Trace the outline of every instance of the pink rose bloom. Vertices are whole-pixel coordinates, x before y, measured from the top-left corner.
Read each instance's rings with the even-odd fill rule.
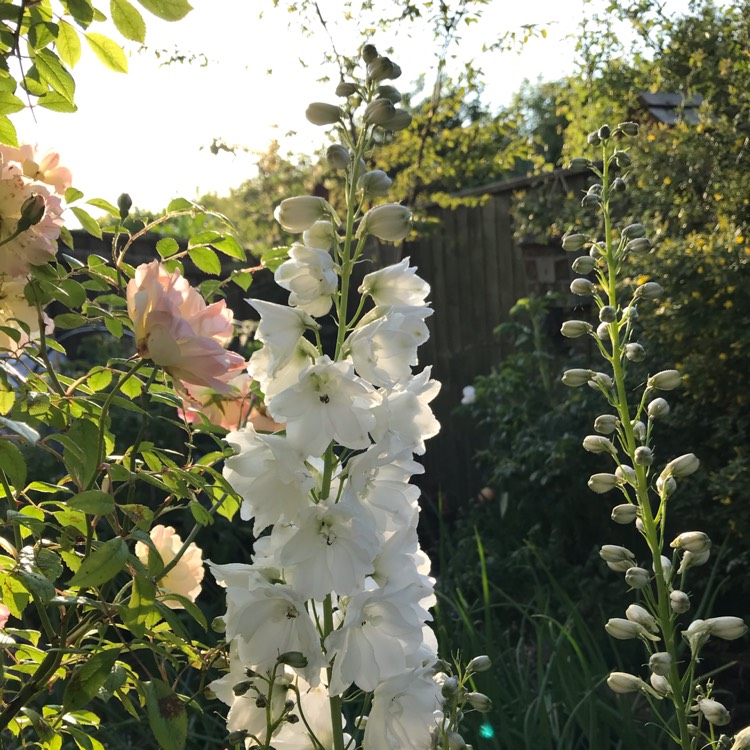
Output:
[[[0,273],[10,276],[21,276],[27,274],[31,266],[42,265],[53,260],[57,252],[57,242],[63,222],[61,215],[62,209],[60,197],[50,191],[46,185],[40,182],[32,182],[23,173],[21,165],[17,162],[9,161],[0,152],[0,244]],[[16,232],[25,202],[36,195],[43,201],[44,212],[40,220],[12,239],[8,239]]]
[[[0,629],[4,629],[10,616],[10,611],[7,606],[0,602]]]
[[[28,342],[38,340],[40,333],[37,309],[29,304],[23,292],[26,282],[26,278],[9,278],[0,276],[0,326],[18,330],[21,338],[17,341],[10,335],[0,329],[0,353],[8,352],[15,353],[19,352]],[[54,329],[53,321],[43,313],[43,321],[45,325],[45,332],[48,336]],[[21,323],[28,327],[28,332],[22,327]]]
[[[19,163],[24,174],[29,180],[41,182],[53,186],[54,192],[63,197],[66,191],[72,184],[72,174],[69,168],[60,165],[60,153],[49,151],[40,156],[37,152],[35,147],[25,143],[18,148],[0,145],[0,155],[4,163],[12,161]]]
[[[225,346],[233,336],[232,313],[223,300],[207,306],[201,296],[178,271],[170,274],[159,261],[139,265],[127,288],[128,313],[133,323],[138,353],[165,369],[173,378],[191,386],[201,386],[211,388],[220,393],[230,393],[233,387],[226,381],[247,365],[239,354],[227,351]]]
[[[177,600],[168,598],[169,592],[183,596],[193,602],[200,593],[204,570],[201,549],[191,542],[178,562],[159,582],[158,587],[162,596],[161,601],[172,609],[184,609],[184,605]],[[150,537],[165,566],[173,560],[184,542],[172,526],[156,525],[150,531]],[[136,542],[135,554],[144,565],[148,565],[149,546],[142,542]]]

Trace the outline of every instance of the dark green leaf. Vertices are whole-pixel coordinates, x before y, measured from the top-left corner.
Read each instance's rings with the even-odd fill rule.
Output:
[[[87,0],[63,0],[63,4],[66,5],[71,14],[80,25],[85,28],[92,22],[94,15],[93,5]]]
[[[17,446],[7,440],[0,440],[0,468],[4,473],[11,486],[20,492],[25,487],[27,474],[27,470],[25,461],[21,452]]]
[[[229,256],[245,262],[247,256],[247,252],[234,237],[227,235],[223,239],[213,242],[212,244],[216,249]]]
[[[203,526],[207,526],[212,524],[214,519],[208,511],[197,501],[191,501],[189,506],[194,519],[197,523]]]
[[[169,685],[160,680],[155,680],[144,683],[149,724],[155,738],[163,750],[183,750],[186,744],[188,724],[186,708],[181,698],[173,691]]]
[[[75,85],[72,77],[69,72],[65,69],[56,55],[46,48],[37,52],[34,58],[36,67],[41,81],[49,85],[51,89],[61,95],[71,103],[74,101]]]
[[[131,597],[128,607],[122,610],[122,620],[136,637],[143,637],[147,628],[147,622],[155,609],[154,604],[156,596],[156,588],[152,581],[143,576],[138,575],[134,577]]]
[[[98,586],[112,579],[123,568],[128,556],[128,549],[125,541],[118,537],[102,544],[83,560],[80,566],[67,586],[72,587],[77,586],[83,588],[87,587]]]
[[[63,567],[62,562],[58,554],[51,550],[46,548],[41,548],[36,551],[36,564],[41,573],[50,581],[54,583],[63,571]]]
[[[104,685],[114,666],[120,651],[119,647],[98,651],[84,664],[75,671],[66,686],[63,698],[63,710],[67,712],[82,708],[96,695],[100,688]]]
[[[55,327],[61,329],[72,329],[80,327],[88,322],[87,318],[77,313],[65,313],[55,317],[54,320]]]
[[[18,568],[12,574],[31,595],[42,604],[47,604],[56,594],[55,588],[51,582],[42,574],[28,569]]]
[[[113,497],[107,493],[99,490],[90,490],[78,494],[68,499],[68,505],[72,508],[83,512],[90,515],[106,515],[114,511],[115,505]]]
[[[93,236],[102,239],[102,231],[99,225],[93,217],[80,207],[72,207],[71,210],[82,225],[83,229]]]

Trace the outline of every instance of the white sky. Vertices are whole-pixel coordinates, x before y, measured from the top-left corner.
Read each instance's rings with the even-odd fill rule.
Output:
[[[194,10],[182,21],[169,24],[146,14],[148,48],[205,54],[209,64],[160,66],[153,53],[136,53],[137,44],[128,46],[130,72],[126,76],[105,70],[84,45],[83,58],[75,70],[77,114],[59,114],[38,108],[35,121],[26,111],[14,117],[20,140],[58,150],[74,175],[74,183],[88,198],[101,197],[113,202],[122,191],[129,191],[137,207],[159,211],[176,195],[193,199],[210,191],[224,193],[254,174],[255,157],[250,153],[210,155],[208,147],[216,136],[259,153],[276,137],[286,149],[311,153],[326,141],[323,131],[308,124],[303,113],[309,101],[335,101],[334,84],[318,85],[315,80],[326,72],[337,80],[335,69],[325,71],[319,66],[327,39],[322,30],[310,39],[286,25],[295,17],[272,7],[272,0],[193,0]],[[473,57],[479,60],[486,76],[486,101],[498,106],[506,102],[524,79],[553,79],[573,70],[575,33],[583,11],[583,0],[490,0],[481,22],[464,31],[456,64]],[[396,84],[404,89],[422,73],[429,82],[434,78],[434,47],[430,28],[403,26],[389,36],[372,40],[383,49],[392,43],[395,59],[405,72]],[[513,52],[482,55],[481,46],[524,24],[544,24],[548,38],[530,41],[520,55]],[[339,51],[349,54],[360,41],[354,27],[331,29]],[[320,0],[320,7],[331,27],[335,24],[337,0]],[[295,138],[283,138],[290,129],[299,132]],[[263,20],[258,19],[259,10],[266,10]],[[310,65],[304,70],[300,57]]]

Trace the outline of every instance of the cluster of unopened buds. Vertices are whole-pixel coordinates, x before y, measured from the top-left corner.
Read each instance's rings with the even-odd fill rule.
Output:
[[[655,425],[669,414],[670,406],[661,393],[679,388],[683,378],[678,370],[665,370],[649,376],[634,411],[627,402],[631,387],[625,383],[630,366],[645,361],[646,349],[635,339],[639,303],[660,299],[664,291],[658,283],[641,279],[623,301],[620,278],[625,262],[652,248],[645,226],[637,223],[626,226],[618,233],[613,229],[610,202],[614,195],[626,190],[630,156],[618,146],[620,140],[638,134],[638,125],[626,121],[613,129],[604,126],[589,136],[589,143],[602,149],[601,167],[586,159],[574,159],[571,167],[590,170],[600,179],[587,190],[581,204],[598,209],[603,219],[604,240],[576,232],[563,238],[563,249],[582,254],[573,261],[573,269],[583,275],[571,281],[571,294],[594,301],[599,316],[597,326],[585,320],[569,320],[562,324],[562,334],[569,338],[591,336],[608,367],[606,372],[580,368],[565,371],[561,382],[570,387],[589,386],[601,392],[615,412],[600,415],[594,422],[594,433],[584,438],[583,447],[589,452],[608,456],[614,464],[612,472],[592,474],[587,484],[594,493],[620,492],[623,500],[612,508],[611,519],[619,524],[633,524],[648,547],[650,563],[640,564],[638,555],[626,547],[604,544],[599,553],[610,569],[623,574],[628,587],[637,593],[640,601],[627,607],[624,618],[611,618],[604,627],[616,639],[641,639],[648,653],[649,681],[632,674],[613,672],[607,682],[615,693],[642,692],[650,699],[672,698],[679,730],[672,735],[684,750],[693,747],[693,738],[699,735],[713,747],[729,747],[728,743],[715,744],[713,729],[702,730],[703,719],[712,727],[726,725],[730,719],[728,710],[711,696],[711,680],[702,685],[694,673],[700,650],[711,636],[733,641],[748,632],[745,623],[738,617],[699,618],[680,631],[692,655],[684,669],[679,658],[679,617],[690,611],[691,603],[685,584],[687,571],[709,561],[712,542],[703,531],[680,532],[669,545],[673,554],[665,554],[665,526],[668,507],[680,481],[699,470],[700,460],[691,452],[669,460],[657,475],[653,435]],[[735,737],[735,748],[749,746],[742,732]]]

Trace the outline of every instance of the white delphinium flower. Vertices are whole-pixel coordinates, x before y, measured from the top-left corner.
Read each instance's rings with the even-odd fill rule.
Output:
[[[308,341],[300,336],[295,348],[282,365],[274,365],[274,354],[270,347],[264,346],[254,352],[249,359],[247,371],[252,378],[258,382],[267,402],[276,394],[297,383],[300,371],[311,363],[318,355],[318,350]]]
[[[247,299],[246,301],[260,314],[261,318],[256,333],[256,339],[262,342],[269,355],[268,366],[268,373],[271,377],[293,357],[298,348],[299,340],[307,329],[316,329],[320,327],[308,313],[303,310],[261,300]]]
[[[257,672],[267,672],[273,669],[279,655],[289,652],[301,652],[307,661],[307,666],[295,669],[312,684],[317,684],[320,669],[324,661],[316,628],[305,607],[305,598],[288,585],[256,580],[250,589],[231,586],[227,588],[227,611],[225,618],[227,639],[237,639],[239,657]]]
[[[255,533],[259,532],[277,522],[283,516],[291,521],[311,503],[308,494],[315,484],[314,480],[304,461],[305,455],[290,445],[283,436],[258,434],[252,424],[248,424],[244,429],[227,434],[227,442],[238,453],[226,460],[223,475],[243,499],[240,515],[243,520],[255,519]]]
[[[380,681],[402,673],[408,667],[408,656],[418,648],[422,641],[422,624],[412,605],[413,592],[407,589],[389,592],[379,588],[371,591],[361,591],[342,603],[345,613],[342,626],[330,634],[325,642],[326,652],[329,657],[334,657],[330,688],[331,695],[340,695],[352,682],[365,691],[372,691]]]
[[[332,307],[332,294],[338,289],[338,280],[337,269],[331,256],[327,250],[306,246],[299,243],[293,243],[289,251],[289,259],[280,265],[275,272],[274,277],[278,285],[290,292],[289,303],[315,317],[326,315]]]
[[[347,361],[332,361],[326,356],[322,356],[300,373],[298,383],[275,395],[267,404],[270,414],[278,421],[287,422],[287,437],[291,445],[314,456],[321,456],[333,439],[347,448],[360,449],[369,447],[371,442],[368,434],[375,426],[374,407],[381,401],[381,397],[368,383],[354,375],[353,366]]]
[[[429,333],[425,319],[434,313],[430,307],[402,307],[376,307],[362,319],[355,330],[350,334],[345,351],[350,355],[358,374],[374,385],[390,388],[411,378],[411,367],[418,364],[417,348],[429,338]]]
[[[408,267],[409,256],[398,263],[366,275],[358,291],[362,294],[369,294],[377,306],[398,305],[423,306],[431,288],[428,283],[416,275],[416,267]]]
[[[378,423],[371,432],[373,439],[377,442],[392,437],[399,443],[418,455],[425,454],[425,440],[437,434],[440,426],[428,405],[440,391],[440,383],[430,380],[431,368],[427,366],[423,371],[413,378],[407,384],[398,386],[384,395],[382,405],[375,408],[374,412]]]
[[[393,750],[393,748],[408,748],[412,750],[428,750],[432,747],[431,734],[441,719],[440,712],[440,688],[431,678],[429,670],[424,668],[417,668],[402,673],[379,684],[376,688],[364,735],[363,746],[364,750]]]
[[[330,250],[336,237],[336,229],[331,221],[321,220],[316,222],[309,228],[303,232],[303,244],[308,247],[316,248],[328,251]]]
[[[307,598],[321,600],[328,594],[334,591],[340,596],[349,595],[360,589],[367,574],[372,571],[374,559],[380,549],[380,541],[374,528],[372,518],[366,509],[355,500],[351,499],[335,503],[322,502],[302,512],[294,522],[294,529],[278,552],[278,560],[284,571],[284,579]]]

